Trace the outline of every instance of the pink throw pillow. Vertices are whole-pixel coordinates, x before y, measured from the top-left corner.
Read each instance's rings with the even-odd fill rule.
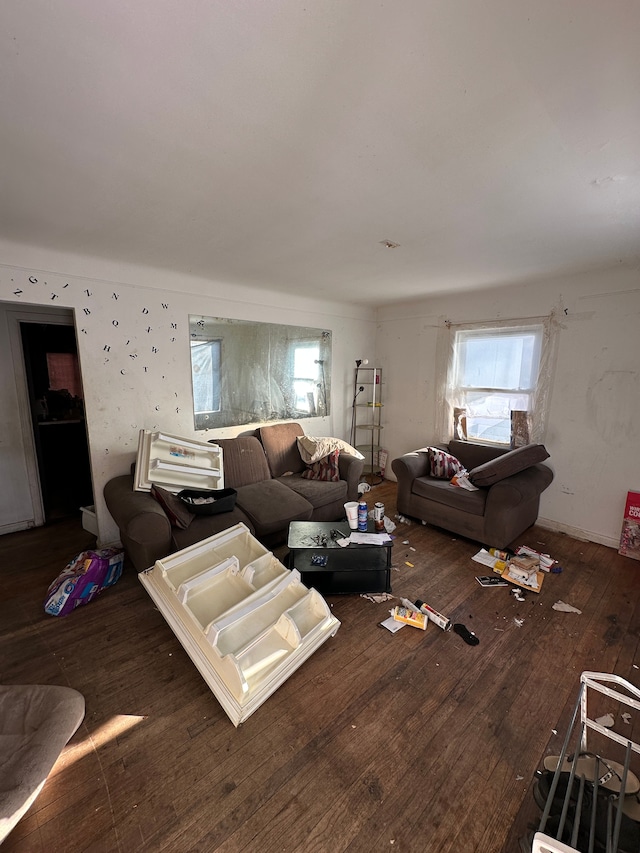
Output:
[[[335,450],[311,465],[302,473],[302,477],[307,479],[336,482],[340,480],[338,463],[339,455],[339,451]]]
[[[429,447],[428,451],[429,455],[430,469],[430,475],[435,479],[440,479],[451,480],[453,476],[463,469],[462,465],[456,457],[436,447]]]

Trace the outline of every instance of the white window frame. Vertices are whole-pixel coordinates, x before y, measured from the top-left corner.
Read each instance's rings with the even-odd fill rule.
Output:
[[[513,399],[519,398],[518,404],[526,409],[530,442],[540,442],[544,440],[556,345],[555,324],[552,316],[480,323],[447,323],[447,353],[441,386],[440,410],[442,414],[441,439],[447,442],[453,438],[461,438],[477,443],[509,448],[512,439],[498,440],[495,435],[488,439],[472,435],[473,429],[469,429],[467,434],[461,433],[459,424],[457,433],[454,415],[456,409],[465,408],[467,396],[476,393],[495,394],[496,398],[513,395]],[[458,381],[460,341],[499,334],[518,336],[533,331],[536,335],[539,349],[537,375],[532,388],[522,381],[514,388],[475,385],[465,387]]]

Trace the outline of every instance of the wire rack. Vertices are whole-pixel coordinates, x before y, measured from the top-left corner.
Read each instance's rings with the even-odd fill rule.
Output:
[[[632,737],[639,738],[640,728],[640,690],[618,675],[586,671],[581,674],[579,693],[555,768],[542,813],[539,828],[534,836],[531,849],[535,853],[640,853],[640,825],[638,821],[640,805],[637,776],[631,770],[632,756],[640,754],[640,746]],[[613,717],[613,725],[603,724],[603,717],[596,715],[606,709]],[[593,773],[584,772],[585,757]]]

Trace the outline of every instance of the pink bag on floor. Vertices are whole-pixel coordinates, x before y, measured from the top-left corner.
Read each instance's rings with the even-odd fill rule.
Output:
[[[91,550],[82,552],[74,558],[51,584],[48,589],[44,607],[46,613],[56,616],[64,616],[77,607],[88,603],[105,588],[114,584],[121,576],[123,567],[124,553],[115,547],[99,550]]]

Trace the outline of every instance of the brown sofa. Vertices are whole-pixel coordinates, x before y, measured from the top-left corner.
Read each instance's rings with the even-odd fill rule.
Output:
[[[290,521],[298,520],[334,521],[344,517],[344,502],[357,499],[363,467],[362,460],[339,453],[339,482],[306,479],[301,476],[307,467],[299,452],[296,439],[305,433],[299,423],[288,422],[261,427],[253,434],[227,439],[213,439],[223,450],[224,485],[237,490],[236,506],[232,511],[208,516],[196,515],[185,529],[173,526],[160,504],[147,492],[133,491],[133,475],[123,475],[112,479],[103,487],[106,504],[120,531],[120,538],[126,553],[138,572],[151,566],[160,558],[241,522],[268,547],[284,541]]]
[[[392,460],[392,468],[398,481],[397,502],[398,512],[492,547],[505,548],[535,522],[538,515],[540,496],[553,480],[553,471],[539,460],[549,458],[543,445],[531,445],[512,451],[453,439],[448,445],[437,445],[460,461],[469,474],[470,481],[478,487],[477,491],[469,491],[453,485],[446,479],[435,479],[431,476],[428,448],[422,448]]]

